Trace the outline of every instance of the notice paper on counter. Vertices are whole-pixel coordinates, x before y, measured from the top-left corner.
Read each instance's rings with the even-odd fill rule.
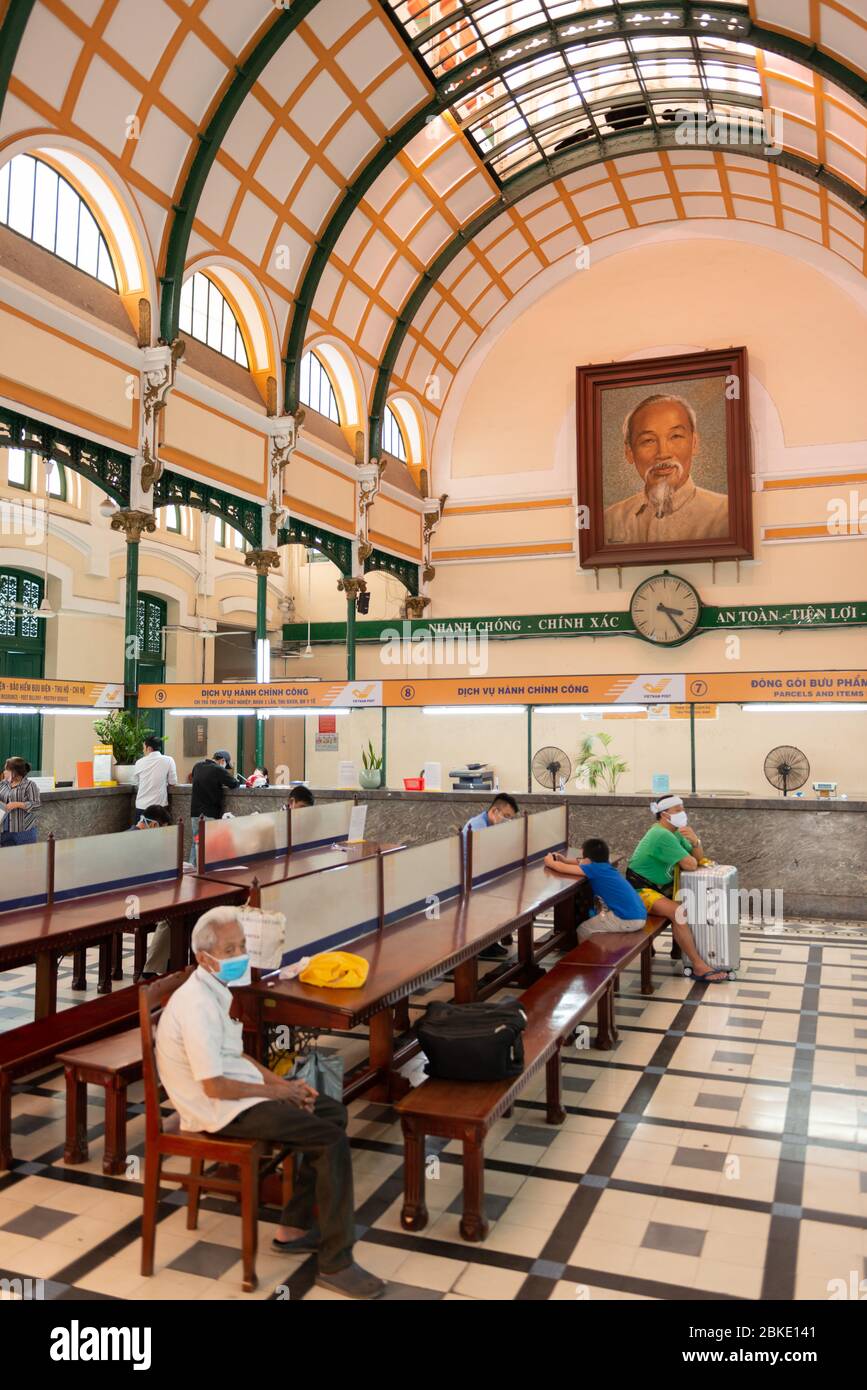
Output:
[[[358,784],[358,777],[356,764],[350,760],[341,760],[338,766],[338,787],[342,789],[349,788],[355,788]]]
[[[368,808],[366,804],[355,804],[352,809],[348,831],[348,843],[358,843],[364,840],[365,827]]]

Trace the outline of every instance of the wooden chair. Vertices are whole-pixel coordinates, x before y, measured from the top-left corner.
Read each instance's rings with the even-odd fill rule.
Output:
[[[234,1195],[241,1201],[243,1290],[250,1293],[258,1286],[255,1268],[260,1177],[265,1175],[260,1166],[272,1147],[266,1142],[240,1138],[224,1139],[208,1133],[177,1130],[170,1133],[164,1128],[160,1109],[160,1085],[155,1061],[154,1016],[197,967],[193,965],[185,970],[140,987],[139,995],[145,1111],[145,1165],[141,1272],[145,1277],[153,1274],[160,1180],[181,1185],[188,1193],[187,1229],[196,1229],[201,1190]],[[283,1177],[282,1188],[284,1204],[292,1192],[292,1155],[281,1151],[266,1164],[270,1172],[282,1163]],[[163,1159],[177,1156],[190,1158],[189,1174],[163,1170]],[[227,1176],[224,1169],[237,1169],[237,1177]],[[217,1166],[206,1172],[206,1162]]]

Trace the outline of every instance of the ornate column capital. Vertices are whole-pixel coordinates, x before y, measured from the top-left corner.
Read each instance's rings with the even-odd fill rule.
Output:
[[[299,432],[306,416],[306,410],[300,409],[293,415],[285,415],[268,420],[269,440],[269,462],[270,478],[268,511],[266,515],[266,526],[272,542],[276,543],[278,530],[284,519],[283,495],[285,490],[285,471],[297,446]]]
[[[130,509],[119,509],[112,515],[110,525],[112,530],[122,532],[128,544],[136,544],[140,541],[142,534],[156,532],[156,521],[153,512]]]
[[[368,590],[367,581],[362,577],[352,577],[348,578],[343,578],[338,581],[338,590],[345,593],[348,602],[355,602],[361,594],[365,594]]]
[[[178,364],[183,356],[186,345],[184,339],[178,338],[171,345],[165,344],[143,348],[141,432],[140,451],[144,461],[140,475],[140,485],[144,493],[149,492],[162,475],[163,465],[159,458],[160,430],[160,417],[165,408],[169,394],[174,385]]]
[[[269,576],[274,569],[279,569],[280,563],[279,551],[273,549],[249,550],[245,556],[245,566],[255,569],[258,576]]]
[[[408,620],[420,620],[424,615],[425,610],[430,604],[430,598],[423,596],[416,597],[410,596],[406,598],[403,608],[404,610],[404,617]]]

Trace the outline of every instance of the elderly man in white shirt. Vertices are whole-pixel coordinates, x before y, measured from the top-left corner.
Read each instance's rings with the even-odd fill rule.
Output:
[[[143,756],[134,764],[134,777],[137,787],[135,805],[137,813],[154,806],[168,807],[168,788],[177,785],[177,771],[174,759],[163,753],[162,739],[155,735],[148,735],[143,741]]]
[[[157,1028],[156,1056],[160,1078],[179,1115],[181,1129],[270,1141],[301,1154],[293,1197],[284,1209],[273,1245],[280,1253],[318,1253],[318,1285],[349,1297],[368,1300],[381,1296],[386,1285],[353,1261],[354,1200],[351,1152],[346,1132],[347,1112],[340,1102],[320,1095],[304,1082],[278,1077],[243,1052],[241,1023],[230,1018],[232,1000],[229,985],[249,980],[249,963],[244,934],[233,907],[211,909],[200,918],[191,937],[198,968],[168,1000]],[[318,1207],[319,1227],[313,1225],[313,1201]]]

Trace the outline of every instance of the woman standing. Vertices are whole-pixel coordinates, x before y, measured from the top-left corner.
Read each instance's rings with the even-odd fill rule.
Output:
[[[40,803],[40,794],[37,785],[28,775],[31,769],[29,764],[21,757],[11,757],[6,761],[3,776],[0,780],[0,807],[5,813],[0,824],[0,847],[5,847],[36,842],[37,837],[35,809]]]

